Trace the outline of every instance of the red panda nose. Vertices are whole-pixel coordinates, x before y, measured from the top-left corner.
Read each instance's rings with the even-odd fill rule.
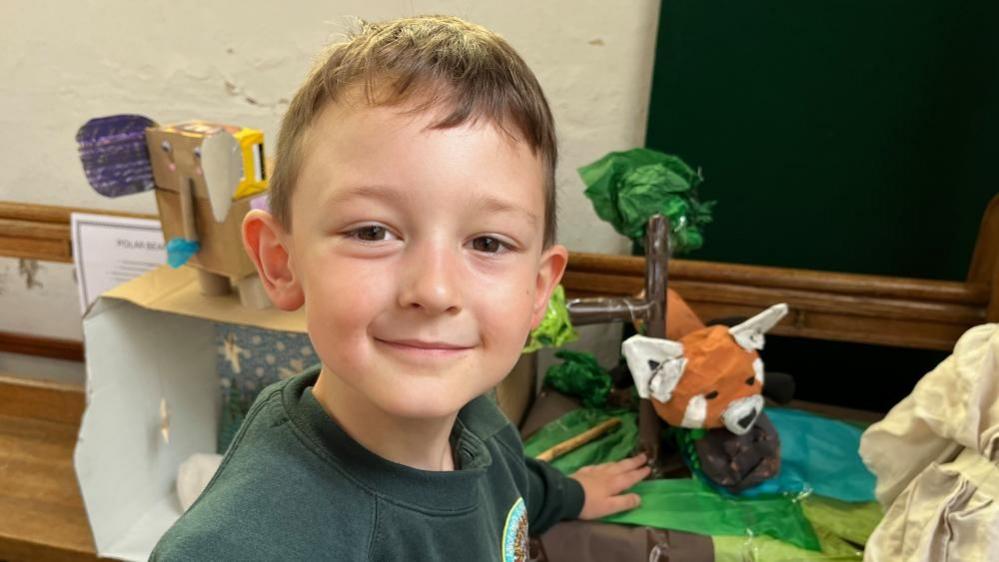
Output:
[[[754,409],[751,413],[738,420],[739,427],[748,428],[754,422],[758,415],[758,411]]]

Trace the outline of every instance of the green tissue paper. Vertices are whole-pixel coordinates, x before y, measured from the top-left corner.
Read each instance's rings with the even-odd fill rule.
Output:
[[[595,162],[579,168],[578,172],[586,185],[585,195],[590,199],[598,216],[612,225],[617,232],[629,238],[640,248],[644,245],[645,228],[649,217],[661,213],[669,219],[674,252],[679,254],[700,248],[703,244],[703,226],[711,222],[714,201],[701,202],[697,187],[703,180],[699,170],[695,171],[678,157],[643,148],[637,148],[627,151],[610,153]]]
[[[537,328],[531,331],[527,346],[523,349],[523,353],[530,353],[545,347],[560,347],[579,338],[571,323],[563,286],[558,284],[550,299],[544,318]]]
[[[555,353],[556,357],[564,361],[560,364],[554,365],[549,368],[545,377],[545,384],[564,394],[580,398],[583,405],[590,408],[602,407],[606,402],[612,386],[610,374],[600,366],[591,354],[562,349]]]

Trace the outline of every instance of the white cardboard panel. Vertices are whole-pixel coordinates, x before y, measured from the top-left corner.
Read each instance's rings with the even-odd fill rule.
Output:
[[[87,350],[87,407],[82,420],[74,462],[98,555],[131,560],[146,560],[157,540],[181,513],[173,490],[179,464],[194,452],[216,452],[220,400],[213,327],[210,321],[145,309],[125,301],[101,297],[84,320],[84,333]],[[161,435],[160,401],[165,398],[169,408],[170,443],[165,443]]]

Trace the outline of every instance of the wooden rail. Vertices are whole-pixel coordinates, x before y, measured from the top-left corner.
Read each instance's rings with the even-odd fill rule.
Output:
[[[999,319],[999,197],[995,196],[985,211],[967,279],[959,282],[826,272],[786,268],[673,259],[669,265],[669,283],[704,320],[753,315],[768,306],[780,302],[787,302],[791,312],[772,332],[780,335],[915,348],[950,350],[958,338],[970,327]],[[645,265],[642,257],[572,253],[563,283],[570,296],[633,295],[643,290]]]
[[[62,360],[82,362],[84,358],[84,350],[83,343],[79,341],[40,337],[8,332],[0,332],[0,352],[12,353],[36,356]]]
[[[0,256],[33,259],[44,261],[72,263],[72,255],[70,231],[70,215],[75,212],[93,213],[142,218],[159,218],[155,215],[113,211],[108,211],[44,205],[39,205],[0,201]]]
[[[988,314],[992,287],[980,282],[953,282],[898,278],[680,260],[672,260],[669,269],[670,287],[679,292],[701,318],[708,320],[727,317],[750,316],[777,302],[787,302],[792,311],[772,333],[789,336],[945,350],[950,349],[961,334],[970,327],[991,320]],[[563,283],[571,296],[634,295],[643,289],[644,259],[639,257],[573,253]]]

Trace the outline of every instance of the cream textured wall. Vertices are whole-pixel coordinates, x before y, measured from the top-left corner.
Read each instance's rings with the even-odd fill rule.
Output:
[[[458,1],[370,0],[273,2],[260,0],[213,2],[178,0],[153,2],[118,0],[65,2],[53,0],[1,1],[0,20],[6,23],[0,40],[0,126],[5,132],[0,143],[0,200],[155,213],[155,205],[151,193],[110,200],[94,193],[85,182],[76,154],[75,132],[88,118],[115,113],[142,113],[162,123],[197,117],[261,128],[273,148],[280,117],[320,48],[348,28],[352,15],[374,20],[425,13],[451,13],[484,25],[502,34],[532,66],[552,104],[559,133],[562,159],[558,174],[561,215],[561,241],[574,250],[611,252],[626,251],[625,241],[594,215],[574,169],[611,151],[643,144],[659,5],[657,0]],[[38,314],[22,331],[55,336],[79,334],[76,308],[56,314],[23,298],[31,291],[6,262],[5,286],[0,288],[0,310],[26,306],[24,315]],[[70,293],[56,298],[75,300],[75,292],[61,267],[41,268],[38,281]],[[0,330],[14,329],[10,316]]]

